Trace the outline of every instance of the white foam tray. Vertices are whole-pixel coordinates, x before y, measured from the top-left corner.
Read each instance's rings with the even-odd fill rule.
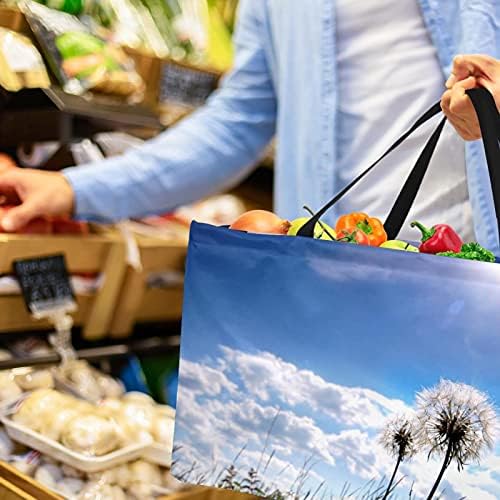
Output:
[[[11,420],[8,415],[4,415],[0,419],[4,426],[9,437],[13,440],[40,452],[52,458],[70,466],[78,470],[89,473],[98,472],[141,458],[148,447],[148,444],[136,444],[124,447],[108,454],[96,457],[75,452],[67,448],[61,444]]]

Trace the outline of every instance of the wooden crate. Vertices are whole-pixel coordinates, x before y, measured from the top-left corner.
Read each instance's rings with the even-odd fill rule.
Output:
[[[150,274],[172,271],[179,271],[183,273],[185,260],[187,253],[187,233],[185,239],[181,237],[177,240],[168,240],[159,238],[136,235],[136,239],[140,252],[143,268],[142,272],[138,272],[131,268],[127,270],[110,330],[112,336],[118,338],[128,336],[136,323],[151,323],[172,322],[180,320],[182,316],[183,296],[183,285],[162,289],[147,287],[147,279]],[[244,183],[230,192],[240,198],[246,210],[261,209],[270,210],[272,205],[272,196],[270,187],[264,189],[258,184]],[[189,230],[183,226],[184,232]]]
[[[145,53],[145,52],[134,49],[128,47],[124,47],[124,51],[133,59],[137,73],[139,74],[144,81],[145,85],[145,90],[144,97],[142,102],[154,109],[156,109],[158,105],[158,100],[159,84],[162,64],[162,60],[154,55]]]
[[[126,251],[124,242],[120,235],[111,231],[99,231],[86,236],[76,236],[0,235],[0,274],[12,274],[12,264],[15,259],[31,258],[61,253],[65,255],[69,273],[99,273],[104,275],[104,283],[95,294],[77,297],[79,308],[74,317],[76,325],[82,327],[84,337],[88,339],[98,339],[107,335],[126,270]],[[25,307],[21,295],[0,295],[0,332],[22,331],[49,328],[47,323],[32,319]]]
[[[62,497],[52,492],[39,483],[27,476],[23,474],[13,467],[4,462],[0,461],[0,500],[62,500]]]
[[[23,13],[18,9],[10,7],[2,6],[0,8],[0,27],[6,28],[16,32],[21,33],[29,37],[31,35],[31,31],[27,21]]]
[[[228,490],[205,487],[193,487],[161,498],[158,500],[249,500],[259,498],[259,497],[252,495]]]
[[[126,272],[110,329],[110,334],[115,337],[122,337],[130,334],[136,322],[159,322],[180,320],[182,311],[183,287],[179,286],[165,289],[148,289],[147,284],[148,276],[152,273],[171,271],[178,271],[183,272],[187,248],[186,242],[181,240],[168,240],[137,235],[136,239],[140,253],[143,270],[139,272],[129,267]]]

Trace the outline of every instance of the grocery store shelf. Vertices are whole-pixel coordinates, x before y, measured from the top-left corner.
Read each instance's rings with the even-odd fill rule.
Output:
[[[68,94],[56,87],[48,89],[41,89],[45,94],[57,108],[60,111],[75,116],[86,117],[100,120],[114,124],[118,124],[151,128],[160,128],[161,126],[158,115],[154,111],[147,107],[139,105],[129,105],[118,100],[99,96],[91,94],[87,97]]]
[[[99,132],[121,129],[140,129],[149,131],[150,137],[163,129],[158,113],[150,108],[142,105],[129,105],[115,98],[91,94],[80,96],[67,94],[57,87],[47,89],[27,89],[16,92],[10,92],[0,89],[0,148],[16,147],[21,143],[28,143],[50,141],[69,142],[74,139],[91,136]]]
[[[83,359],[92,362],[117,358],[123,358],[131,355],[146,356],[150,355],[155,356],[161,354],[178,350],[180,345],[180,336],[176,335],[161,338],[157,337],[132,342],[78,350],[76,351],[79,359]],[[60,358],[56,353],[48,355],[22,358],[18,357],[11,359],[0,361],[0,370],[4,370],[28,366],[35,366],[55,364],[60,362]]]

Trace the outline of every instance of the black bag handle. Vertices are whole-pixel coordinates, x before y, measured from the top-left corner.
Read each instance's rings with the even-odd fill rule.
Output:
[[[409,213],[417,195],[429,166],[430,162],[447,119],[443,118],[439,123],[424,148],[415,165],[409,175],[390,212],[384,224],[384,228],[387,234],[389,241],[395,239],[399,233]]]
[[[369,173],[387,156],[394,150],[422,125],[442,111],[439,102],[427,110],[414,124],[411,128],[400,137],[384,152],[382,156],[360,174],[350,183],[345,187],[331,200],[310,218],[308,222],[301,227],[297,234],[299,236],[310,237],[310,238],[314,237],[314,229],[316,224],[323,215],[342,198]]]
[[[484,87],[465,91],[470,97],[476,111],[481,128],[495,204],[496,213],[500,232],[500,171],[500,152],[498,142],[500,138],[500,116],[497,110],[495,102],[491,94]],[[400,193],[384,225],[388,234],[389,239],[395,239],[406,219],[415,199],[426,172],[444,126],[446,119],[443,119],[434,131],[424,148]],[[314,238],[314,227],[321,217],[386,157],[423,124],[441,112],[440,103],[436,103],[418,119],[412,127],[404,134],[374,163],[365,170],[318,211],[308,221],[298,232],[299,236]]]
[[[477,88],[466,91],[470,98],[476,111],[482,134],[489,172],[497,221],[500,232],[500,178],[499,174],[500,164],[500,151],[498,143],[500,136],[499,132],[500,118],[493,97],[489,91],[483,88]],[[385,229],[389,239],[395,239],[399,233],[412,207],[425,175],[442,130],[447,119],[443,119],[430,138],[410,174],[384,224]]]

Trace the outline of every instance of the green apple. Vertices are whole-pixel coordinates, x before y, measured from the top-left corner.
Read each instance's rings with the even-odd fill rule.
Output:
[[[413,246],[408,243],[404,241],[396,240],[389,240],[380,245],[381,248],[386,248],[396,250],[412,252],[419,252],[419,249],[417,247]]]
[[[331,241],[336,238],[336,234],[335,230],[323,222],[319,222],[315,225],[314,238],[317,239],[327,240]],[[290,228],[287,234],[290,236],[296,236],[299,231],[311,218],[303,217],[295,220],[291,222]]]

